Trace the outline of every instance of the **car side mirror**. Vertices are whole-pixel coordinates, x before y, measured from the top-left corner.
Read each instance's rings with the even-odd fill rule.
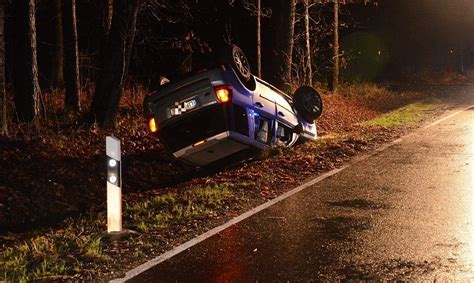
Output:
[[[303,125],[299,123],[299,124],[294,127],[293,130],[296,134],[301,134],[303,131]]]

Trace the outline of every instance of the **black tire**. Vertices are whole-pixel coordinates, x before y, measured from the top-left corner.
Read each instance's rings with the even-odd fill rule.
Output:
[[[229,65],[237,74],[242,82],[245,83],[249,82],[251,78],[251,71],[249,63],[247,58],[244,53],[238,46],[233,44],[224,49],[221,53],[219,60],[221,64]]]
[[[296,90],[294,94],[293,100],[294,106],[299,115],[305,120],[310,123],[313,123],[317,118],[321,116],[323,109],[323,103],[321,97],[317,91],[313,88],[309,86],[302,86]]]

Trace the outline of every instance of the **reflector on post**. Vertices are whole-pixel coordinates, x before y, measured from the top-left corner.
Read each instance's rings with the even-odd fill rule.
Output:
[[[121,157],[120,140],[111,136],[107,136],[106,139],[107,171],[107,233],[118,232],[122,232],[122,223],[121,182]]]

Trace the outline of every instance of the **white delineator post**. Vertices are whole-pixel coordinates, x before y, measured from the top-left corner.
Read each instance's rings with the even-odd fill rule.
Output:
[[[111,136],[107,136],[106,139],[107,171],[107,233],[118,233],[122,232],[122,208],[121,169],[121,155],[120,140]]]

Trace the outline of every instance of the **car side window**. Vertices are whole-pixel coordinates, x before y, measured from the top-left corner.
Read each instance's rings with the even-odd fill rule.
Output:
[[[271,124],[271,120],[265,118],[260,116],[259,116],[255,118],[255,140],[266,144],[270,144],[271,142],[272,137],[271,132],[272,125]]]
[[[278,123],[277,127],[277,131],[276,136],[277,134],[277,138],[276,142],[278,146],[283,146],[288,145],[291,143],[293,135],[293,132],[290,127],[280,123]]]

